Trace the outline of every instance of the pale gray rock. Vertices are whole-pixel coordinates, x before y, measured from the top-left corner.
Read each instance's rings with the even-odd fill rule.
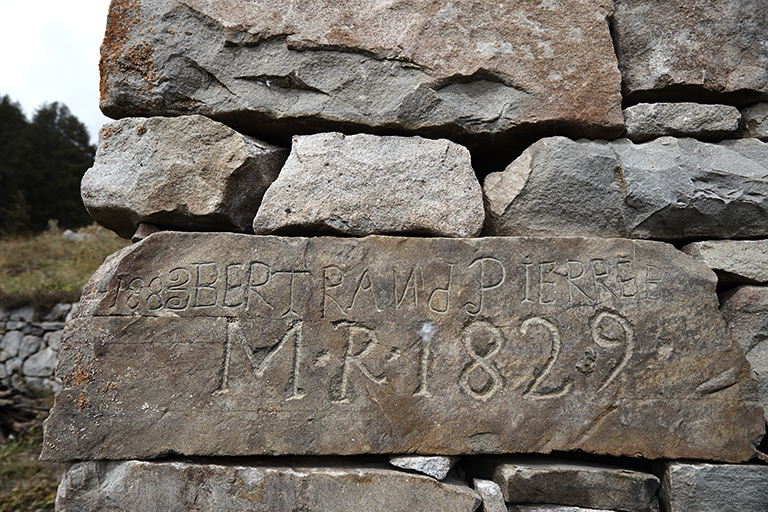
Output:
[[[682,251],[708,266],[717,273],[720,285],[730,287],[739,284],[755,284],[768,282],[768,240],[710,240],[701,242],[695,242],[682,247]]]
[[[15,320],[6,322],[6,331],[21,331],[27,327],[28,323],[22,320]]]
[[[720,295],[722,313],[730,333],[743,349],[750,364],[758,385],[758,396],[766,411],[766,421],[768,421],[768,287],[744,285]]]
[[[3,361],[0,361],[0,380],[3,380],[7,378],[9,374],[6,368],[6,365],[1,362]]]
[[[741,127],[739,135],[743,137],[756,138],[768,142],[768,102],[763,102],[751,106],[741,111],[742,116]]]
[[[615,0],[615,10],[611,24],[622,81],[624,98],[633,103],[641,101],[696,101],[704,103],[723,103],[743,105],[768,99],[768,48],[764,43],[768,37],[768,12],[764,0],[698,0],[694,2],[649,2],[645,0]]]
[[[9,320],[13,321],[29,323],[33,322],[35,318],[35,309],[31,306],[24,306],[10,312],[10,316]]]
[[[739,110],[734,106],[691,103],[641,103],[623,110],[626,128],[626,137],[636,143],[644,142],[662,136],[690,137],[702,140],[713,140],[722,139],[738,130],[741,117]]]
[[[23,336],[23,338],[21,343],[19,347],[18,355],[21,359],[25,359],[34,353],[38,351],[42,343],[42,338],[39,336],[29,335]]]
[[[50,347],[54,350],[58,350],[60,341],[63,333],[63,331],[54,331],[45,334],[44,339],[45,344]]]
[[[555,129],[562,133],[605,138],[617,137],[623,130],[619,73],[607,20],[613,5],[603,0],[576,0],[505,2],[459,0],[448,3],[360,0],[319,0],[314,2],[229,0],[129,1],[112,4],[101,59],[101,109],[110,117],[189,114],[200,113],[226,122],[239,130],[267,140],[335,130],[444,137],[463,143],[486,141],[503,148],[518,137]]]
[[[14,330],[5,333],[0,344],[0,349],[4,350],[9,357],[15,357],[17,356],[24,337],[23,332]]]
[[[481,502],[478,495],[463,483],[443,483],[429,477],[388,469],[384,463],[371,462],[354,464],[348,461],[328,458],[319,463],[293,459],[255,459],[247,462],[197,461],[116,461],[82,462],[68,465],[57,492],[56,507],[57,512],[101,512],[105,510],[129,510],[133,512],[216,512],[226,510],[245,512],[273,512],[310,510],[314,512],[369,511],[408,512],[473,512]]]
[[[391,456],[389,463],[400,468],[412,470],[431,476],[439,480],[445,479],[452,467],[459,459],[459,457],[441,456]]]
[[[643,144],[635,144],[626,138],[613,141],[573,141],[561,136],[541,140],[530,147],[502,173],[492,173],[486,176],[483,188],[487,211],[485,232],[491,235],[530,235],[622,237],[674,240],[697,238],[740,238],[768,236],[768,144],[752,139],[707,143],[688,138],[663,137]]]
[[[108,123],[101,129],[94,166],[85,173],[81,185],[81,193],[85,206],[96,221],[127,239],[131,238],[140,223],[150,223],[174,229],[217,231],[245,231],[249,229],[264,192],[276,177],[288,154],[287,150],[240,134],[222,124],[202,116],[195,115],[172,118],[134,118]]]
[[[80,303],[75,303],[71,305],[71,308],[67,314],[65,318],[65,322],[68,322],[73,318],[77,311],[79,304]]]
[[[49,311],[45,315],[42,320],[44,321],[53,322],[63,321],[71,308],[71,304],[58,303]]]
[[[324,233],[355,235],[407,233],[451,237],[471,237],[480,234],[485,216],[481,188],[472,168],[469,150],[445,139],[433,140],[415,137],[379,136],[363,134],[349,136],[334,132],[294,137],[290,155],[278,178],[268,189],[253,223],[256,234],[285,233],[319,234]]]
[[[655,493],[659,487],[659,479],[652,474],[614,466],[549,458],[511,456],[507,457],[492,457],[478,462],[478,472],[487,474],[500,486],[506,502],[524,504],[556,504],[596,509],[619,510],[630,512],[659,512],[659,503]]]
[[[660,465],[663,475],[659,498],[666,512],[720,512],[727,511],[750,512],[764,512],[768,506],[768,465],[738,465],[695,463],[665,462]]]
[[[476,492],[480,495],[482,502],[483,512],[508,512],[500,486],[495,482],[491,480],[479,479],[475,478],[473,481],[473,486]]]
[[[13,357],[5,362],[5,367],[7,375],[13,375],[16,371],[22,367],[23,363],[22,359],[18,357]]]
[[[0,363],[4,362],[12,357],[11,356],[7,351],[0,349]]]
[[[62,233],[61,238],[66,241],[79,241],[83,239],[83,235],[76,233],[69,229],[67,229]]]
[[[168,231],[154,234],[110,257],[86,287],[80,307],[65,331],[56,372],[65,384],[46,423],[43,458],[61,460],[156,458],[173,452],[185,455],[336,455],[409,453],[435,455],[569,451],[651,458],[695,458],[736,462],[750,459],[764,430],[763,410],[744,351],[729,337],[717,304],[715,273],[666,243],[620,239],[488,237],[467,239],[376,236],[357,238],[260,236],[224,233],[181,233]]]
[[[47,321],[40,323],[40,328],[45,332],[61,330],[65,327],[65,322],[55,322]]]
[[[36,377],[48,377],[53,375],[57,360],[57,352],[50,347],[47,347],[32,355],[24,362],[22,370],[25,376]]]

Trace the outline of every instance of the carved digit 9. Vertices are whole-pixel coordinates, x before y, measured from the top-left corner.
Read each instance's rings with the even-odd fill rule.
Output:
[[[616,365],[597,391],[600,392],[609,385],[620,371],[624,368],[631,357],[632,357],[635,346],[635,339],[633,327],[627,319],[616,313],[608,311],[603,311],[591,320],[591,329],[593,341],[602,348],[614,348],[625,344],[624,358]],[[605,335],[606,324],[609,320],[618,323],[624,333],[622,341],[616,339]]]
[[[464,369],[460,376],[459,384],[470,396],[485,401],[491,398],[502,386],[502,378],[495,364],[492,360],[500,351],[503,339],[501,331],[495,326],[486,321],[476,321],[464,328],[462,335],[462,340],[473,362]],[[487,331],[491,337],[488,351],[482,356],[475,351],[472,341],[473,335],[481,329]],[[488,383],[482,388],[477,390],[472,387],[469,381],[470,375],[477,368],[481,368],[489,377]]]
[[[548,390],[544,390],[540,389],[543,381],[548,377],[558,358],[562,345],[560,334],[558,328],[546,319],[539,317],[533,317],[524,321],[520,326],[520,330],[523,335],[527,335],[530,327],[535,324],[542,325],[550,334],[551,340],[551,350],[544,369],[541,373],[533,379],[522,396],[526,398],[540,399],[560,397],[566,394],[570,389],[572,382],[570,378],[565,378],[560,386],[554,389]]]

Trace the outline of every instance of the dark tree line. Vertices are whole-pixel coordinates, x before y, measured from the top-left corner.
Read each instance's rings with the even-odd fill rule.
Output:
[[[14,102],[7,95],[0,98],[0,235],[8,235],[31,231],[43,231],[51,218],[57,220],[60,226],[72,228],[88,224],[92,222],[82,203],[80,196],[80,180],[87,169],[92,166],[96,147],[91,145],[86,127],[69,110],[65,105],[57,103],[44,104],[36,110],[30,122],[26,117],[19,104]]]

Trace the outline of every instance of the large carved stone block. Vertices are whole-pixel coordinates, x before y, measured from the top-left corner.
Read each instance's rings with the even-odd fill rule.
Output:
[[[360,0],[344,1],[231,0],[212,2],[197,0],[112,0],[101,62],[101,109],[111,117],[200,113],[221,120],[251,135],[271,138],[328,131],[366,131],[446,137],[457,141],[492,140],[499,134],[518,135],[546,131],[594,137],[616,138],[623,130],[619,73],[606,18],[612,13],[612,3],[601,0],[490,2],[479,0],[425,3]]]
[[[111,257],[94,276],[61,342],[58,374],[65,384],[46,423],[44,459],[156,458],[171,453],[204,455],[410,453],[446,455],[567,450],[640,457],[691,458],[737,461],[749,459],[763,431],[763,413],[743,351],[730,338],[717,308],[714,274],[705,266],[663,243],[617,239],[539,238],[424,239],[374,236],[365,238],[310,238],[159,232]]]

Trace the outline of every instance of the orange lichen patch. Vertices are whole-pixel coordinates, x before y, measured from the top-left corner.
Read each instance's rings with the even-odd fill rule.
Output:
[[[122,128],[119,126],[105,126],[102,132],[102,137],[103,141],[101,146],[106,149],[108,140],[110,138],[114,135],[118,135],[122,132]]]
[[[141,78],[146,84],[144,92],[150,93],[153,86],[157,85],[160,80],[158,70],[154,64],[154,54],[151,46],[144,41],[133,45],[123,54],[121,61],[121,71],[126,74],[133,73],[139,74]]]
[[[79,412],[82,413],[83,409],[90,408],[90,399],[86,397],[85,392],[81,392],[80,396],[79,396],[77,405],[76,406]]]
[[[100,72],[100,92],[101,100],[105,100],[108,94],[107,76],[116,71],[116,67],[124,46],[132,29],[140,20],[139,14],[141,6],[140,0],[112,0],[109,11],[105,35],[101,48],[101,59],[99,64]]]

